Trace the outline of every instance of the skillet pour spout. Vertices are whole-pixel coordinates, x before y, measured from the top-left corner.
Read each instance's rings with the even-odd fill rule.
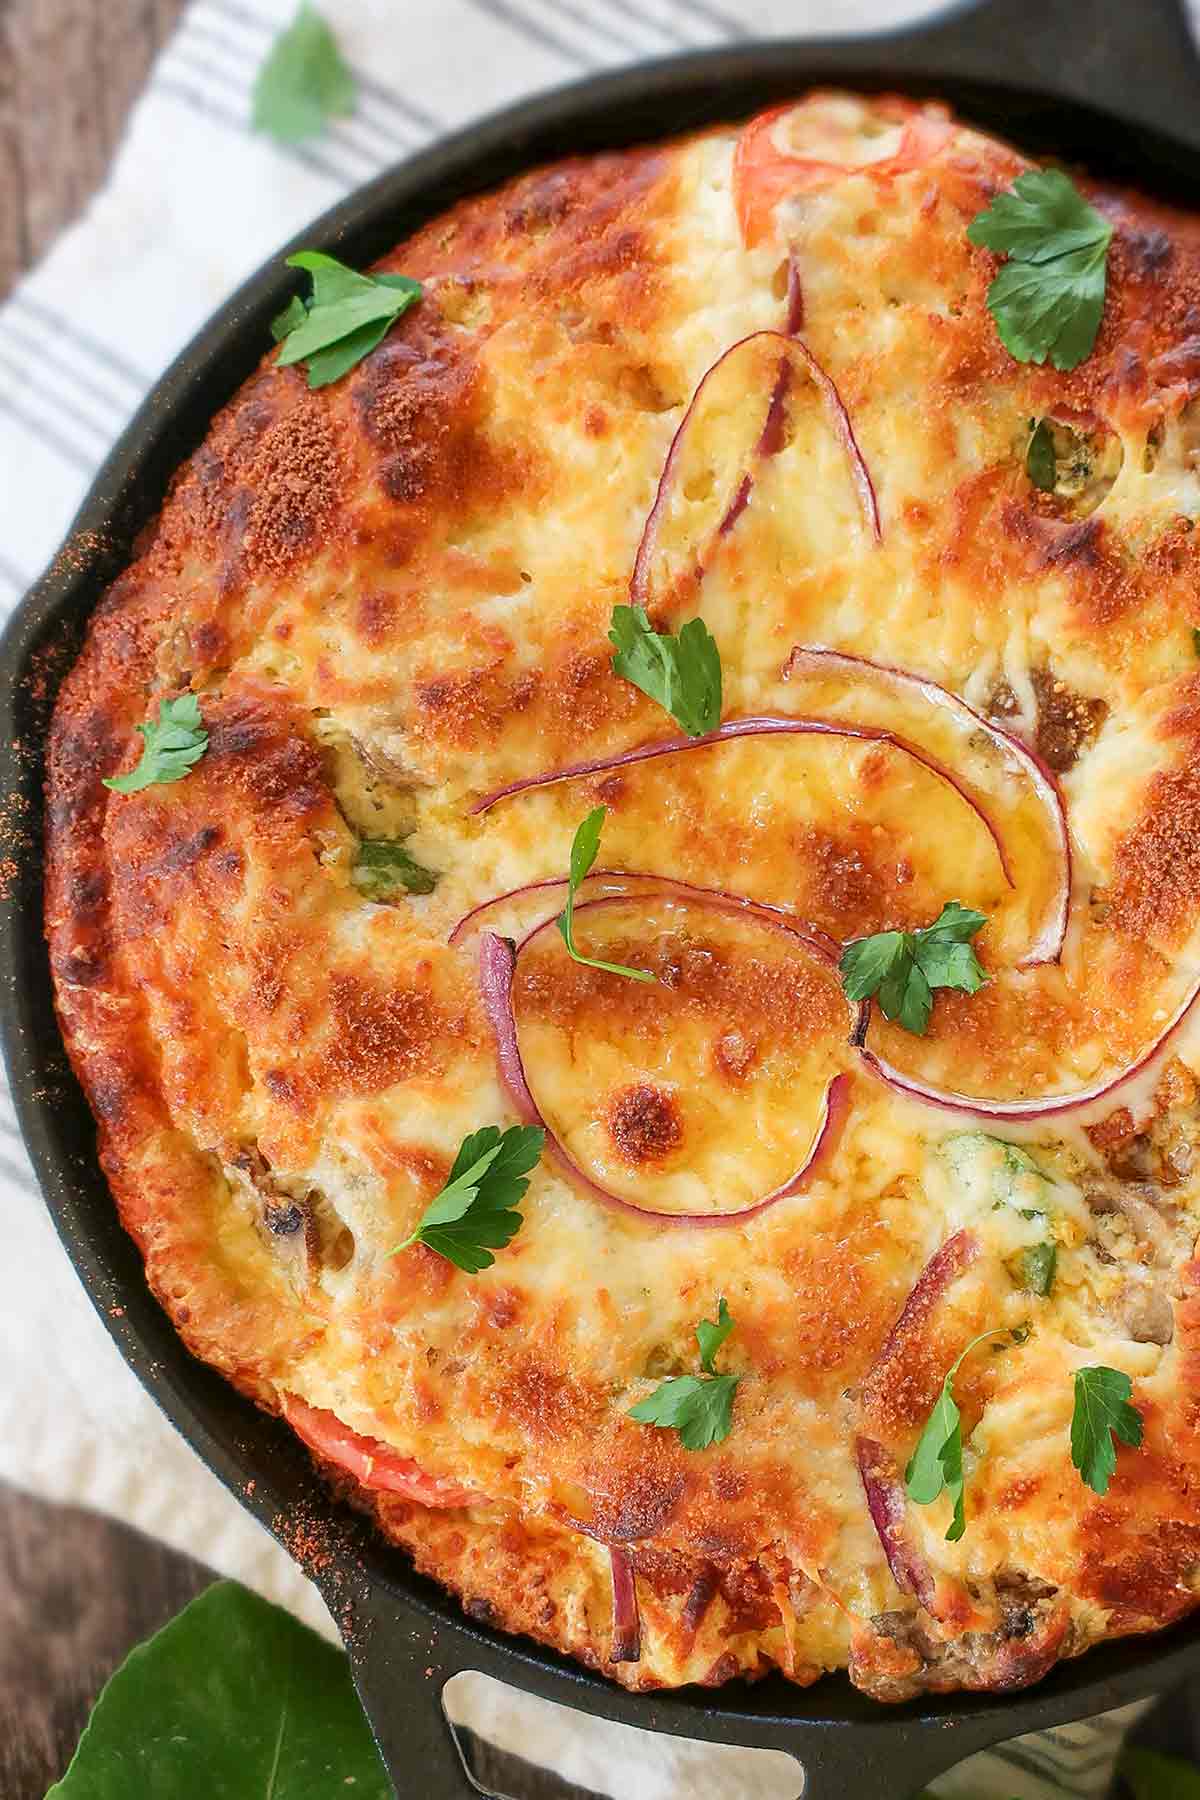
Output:
[[[474,1791],[439,1703],[445,1680],[472,1668],[595,1716],[691,1738],[782,1750],[798,1759],[797,1787],[814,1800],[843,1791],[860,1800],[902,1800],[942,1770],[990,1743],[1138,1699],[1200,1668],[1200,1621],[1145,1640],[1111,1644],[1055,1669],[1034,1691],[1016,1696],[953,1694],[886,1710],[835,1676],[802,1690],[777,1678],[733,1689],[632,1694],[526,1641],[503,1637],[466,1618],[455,1601],[415,1572],[325,1489],[298,1441],[189,1354],[146,1287],[138,1254],[118,1220],[95,1156],[93,1119],[69,1068],[56,1023],[42,929],[41,862],[42,751],[57,683],[74,658],[83,623],[161,502],[170,476],[256,362],[293,283],[280,254],[238,292],[165,374],[102,468],[61,553],[9,622],[0,651],[0,762],[18,876],[0,906],[0,1016],[14,1097],[34,1165],[65,1247],[121,1354],[206,1463],[317,1579],[346,1640],[358,1686],[398,1794],[417,1800],[455,1800]],[[942,96],[969,118],[1040,153],[1086,161],[1097,172],[1200,203],[1200,78],[1179,0],[1144,0],[1122,7],[1105,0],[993,0],[950,8],[899,32],[856,38],[744,43],[617,71],[520,103],[433,146],[348,197],[287,248],[322,247],[355,264],[368,262],[462,197],[562,155],[625,145],[754,112],[813,85],[832,84]]]

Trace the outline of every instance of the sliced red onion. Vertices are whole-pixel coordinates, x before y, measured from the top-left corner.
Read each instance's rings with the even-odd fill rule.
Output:
[[[836,966],[841,947],[825,933],[817,931],[781,908],[666,878],[628,876],[620,879],[630,881],[640,888],[643,882],[659,891],[666,897],[677,897],[713,911],[750,914],[769,926],[796,938],[823,962]],[[574,914],[577,918],[586,912],[627,902],[630,894],[610,893],[575,903]],[[538,921],[516,946],[516,957],[555,922],[553,917]]]
[[[897,1320],[880,1350],[863,1384],[866,1389],[902,1346],[909,1333],[925,1319],[948,1289],[977,1258],[980,1248],[979,1241],[971,1231],[962,1229],[946,1240],[924,1266],[913,1287]]]
[[[867,523],[876,544],[882,543],[882,529],[877,497],[871,476],[857,440],[849,413],[833,380],[826,372],[806,344],[800,338],[791,341],[795,350],[800,354],[810,375],[821,391],[831,415],[835,429],[850,464],[852,478],[857,489]]]
[[[655,741],[623,752],[582,762],[517,780],[487,794],[470,808],[472,814],[482,814],[500,801],[520,793],[629,766],[664,756],[706,749],[731,740],[767,735],[818,735],[886,744],[913,759],[949,786],[971,808],[992,837],[1007,882],[1014,884],[1000,831],[967,784],[946,765],[906,739],[882,728],[858,726],[799,716],[771,714],[726,720],[714,731],[698,737],[682,736]]]
[[[1065,799],[1054,773],[1022,740],[987,717],[957,695],[932,680],[862,656],[817,646],[796,646],[784,666],[784,679],[807,668],[816,672],[840,671],[852,682],[868,679],[911,692],[937,710],[955,715],[969,732],[983,732],[1040,800],[1060,871],[1053,898],[1032,944],[1017,966],[1024,968],[1059,961],[1068,926],[1072,884],[1072,854]],[[984,817],[999,850],[1010,886],[1015,884],[1005,851],[1001,847],[1003,831],[978,794],[970,798],[979,816]]]
[[[903,1483],[892,1454],[874,1439],[860,1434],[855,1441],[857,1461],[869,1511],[894,1578],[901,1589],[914,1595],[926,1610],[934,1612],[936,1593],[933,1575],[911,1540],[911,1516]],[[973,1232],[963,1229],[946,1240],[924,1266],[862,1385],[869,1409],[869,1389],[881,1378],[889,1389],[894,1385],[887,1380],[890,1362],[905,1351],[907,1338],[915,1331],[919,1331],[942,1297],[979,1255],[981,1245]]]
[[[786,442],[785,434],[787,399],[792,385],[793,373],[792,366],[786,357],[781,359],[781,363],[755,452],[758,460],[766,460],[780,453]]]
[[[703,375],[670,444],[653,503],[643,528],[630,579],[628,596],[633,604],[647,606],[651,597],[650,566],[707,386],[730,359],[756,343],[774,343],[780,350],[780,367],[758,439],[751,452],[751,466],[742,473],[713,537],[726,535],[749,501],[758,464],[781,451],[785,443],[786,398],[798,361],[816,387],[826,407],[832,425],[848,459],[867,523],[876,543],[882,538],[876,495],[848,413],[837,388],[805,343],[795,336],[773,331],[763,331],[747,335],[730,346]],[[803,302],[798,273],[790,268],[787,307],[787,333],[798,330],[795,320],[803,317]],[[703,575],[712,544],[700,547],[696,559],[697,574]]]
[[[786,315],[785,332],[790,337],[796,337],[802,330],[805,323],[806,309],[802,280],[794,251],[789,258],[786,303]]]
[[[641,1654],[641,1636],[635,1572],[630,1552],[623,1546],[611,1545],[609,1549],[612,1579],[612,1639],[609,1660],[614,1663],[639,1661]]]
[[[591,900],[596,885],[606,885],[606,898],[620,899],[650,891],[669,898],[673,897],[734,912],[745,913],[794,933],[817,955],[835,967],[843,947],[835,939],[784,908],[727,891],[699,886],[671,877],[644,872],[595,870],[588,876],[581,890]],[[557,876],[526,884],[481,902],[461,918],[451,930],[447,942],[452,945],[460,942],[470,929],[482,923],[485,915],[500,907],[553,888],[566,889],[569,879]]]
[[[457,921],[448,935],[447,944],[454,945],[460,943],[472,927],[481,923],[486,915],[502,905],[523,899],[530,895],[556,888],[566,889],[569,879],[564,876],[553,876],[522,885],[489,898],[473,907]],[[610,877],[624,881],[631,878],[619,872],[595,869],[588,878],[589,882],[599,882]]]
[[[1071,1093],[1016,1100],[995,1100],[937,1087],[900,1070],[864,1045],[858,1052],[866,1067],[893,1090],[947,1111],[980,1120],[1017,1121],[1061,1115],[1107,1099],[1156,1062],[1185,1023],[1200,995],[1200,979],[1193,983],[1169,1021],[1134,1062],[1118,1072]]]
[[[927,1611],[933,1612],[936,1590],[931,1568],[912,1543],[909,1534],[911,1523],[906,1494],[893,1458],[878,1441],[860,1436],[855,1439],[856,1458],[869,1512],[895,1582],[902,1591],[912,1594]]]
[[[486,931],[480,939],[478,971],[481,998],[496,1038],[498,1068],[502,1083],[522,1123],[546,1126],[528,1085],[518,1044],[512,1002],[512,985],[516,961],[516,949],[512,941]],[[554,1142],[547,1132],[547,1143]]]
[[[712,1563],[705,1563],[696,1577],[685,1601],[681,1616],[684,1628],[693,1638],[703,1621],[720,1587],[718,1571]]]
[[[786,401],[791,385],[792,369],[787,360],[783,358],[753,456],[756,464],[777,454],[785,445]],[[717,537],[723,537],[729,533],[749,504],[755,483],[755,474],[745,472],[726,511],[717,528]],[[697,577],[703,577],[704,565],[702,560],[697,566]]]
[[[728,534],[748,505],[752,494],[754,482],[751,475],[745,473],[717,529],[719,537]],[[702,567],[698,567],[697,574],[702,575]]]
[[[522,1123],[538,1125],[546,1132],[546,1149],[566,1178],[579,1190],[634,1217],[660,1224],[712,1227],[742,1222],[802,1189],[833,1154],[846,1122],[852,1079],[844,1071],[831,1079],[823,1097],[821,1116],[804,1162],[785,1183],[748,1207],[721,1214],[689,1214],[644,1209],[601,1185],[586,1173],[548,1125],[529,1085],[519,1047],[511,989],[519,954],[537,934],[553,925],[553,920],[541,921],[518,946],[488,930],[480,938],[479,975],[481,997],[496,1039],[498,1070],[507,1094]],[[824,949],[810,943],[804,930],[777,918],[772,922],[796,936],[825,959]],[[626,896],[609,896],[575,906],[576,918],[587,909],[624,900]],[[737,901],[721,910],[740,910]]]

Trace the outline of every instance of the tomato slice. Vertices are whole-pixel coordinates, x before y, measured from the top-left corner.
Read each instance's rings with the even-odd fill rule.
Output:
[[[378,1440],[358,1434],[342,1423],[331,1410],[313,1408],[291,1394],[284,1397],[283,1415],[302,1440],[320,1456],[344,1469],[368,1489],[391,1491],[428,1507],[459,1507],[484,1498],[477,1492],[463,1487],[449,1479],[428,1474],[414,1460],[397,1455]]]
[[[863,145],[861,134],[827,102],[822,115],[824,141],[835,147],[845,146],[847,154],[843,161],[807,156],[788,149],[779,128],[784,118],[799,109],[790,102],[758,115],[743,129],[735,149],[733,168],[733,198],[745,246],[751,249],[769,233],[777,206],[786,197],[823,188],[855,171],[864,171],[877,178],[891,178],[923,166],[952,136],[955,128],[949,120],[897,98],[887,97],[875,104],[874,112],[900,127],[898,142],[882,157],[859,159],[850,153]],[[820,104],[816,99],[805,104],[810,110]]]

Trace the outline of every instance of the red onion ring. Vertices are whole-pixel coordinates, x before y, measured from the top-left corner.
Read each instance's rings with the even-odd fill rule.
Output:
[[[902,1347],[907,1334],[920,1324],[949,1288],[977,1258],[980,1248],[979,1241],[973,1232],[962,1228],[945,1241],[924,1266],[908,1296],[898,1318],[890,1331],[863,1382],[863,1390],[868,1389],[879,1373]]]
[[[639,1662],[641,1653],[640,1620],[634,1569],[630,1552],[624,1546],[610,1545],[609,1550],[612,1579],[612,1637],[609,1662]]]
[[[877,496],[871,476],[857,440],[849,413],[833,380],[826,372],[806,344],[800,338],[789,340],[802,357],[810,375],[821,391],[832,417],[834,426],[850,464],[851,473],[871,535],[878,546],[882,541],[882,528]]]
[[[906,1492],[892,1454],[872,1437],[857,1435],[855,1441],[856,1459],[870,1514],[896,1585],[913,1595],[928,1612],[934,1613],[936,1592],[933,1573],[910,1539],[911,1516]],[[918,1331],[944,1294],[975,1261],[981,1248],[975,1233],[964,1228],[945,1241],[923,1267],[861,1386],[868,1405],[871,1386],[882,1378],[889,1391],[894,1384],[885,1381],[890,1362],[905,1351],[908,1336]]]
[[[546,1133],[547,1150],[566,1178],[582,1192],[630,1215],[657,1224],[715,1227],[744,1221],[802,1189],[835,1150],[846,1121],[852,1078],[844,1072],[832,1077],[823,1097],[822,1113],[805,1160],[787,1181],[762,1199],[736,1211],[720,1214],[673,1213],[643,1208],[602,1186],[585,1172],[548,1125],[529,1086],[519,1046],[511,990],[518,956],[533,937],[553,924],[553,919],[541,921],[519,945],[486,931],[480,938],[479,979],[481,998],[496,1039],[497,1065],[502,1083],[521,1122],[541,1127]],[[608,896],[576,907],[576,917],[586,909],[624,900],[627,896]],[[778,919],[775,923],[808,944],[806,932]]]
[[[682,1622],[685,1630],[694,1637],[705,1617],[719,1589],[719,1573],[712,1563],[705,1563],[693,1582],[682,1611]]]
[[[629,583],[630,603],[646,607],[650,597],[649,569],[686,448],[707,386],[728,361],[751,344],[769,340],[780,347],[780,368],[760,433],[751,454],[751,468],[744,472],[716,530],[715,537],[726,535],[749,501],[755,479],[755,466],[784,448],[784,404],[797,359],[817,388],[847,459],[869,530],[877,544],[882,538],[876,494],[847,411],[836,385],[800,338],[771,330],[750,333],[727,348],[701,377],[671,442],[650,511],[644,524]],[[803,316],[803,300],[798,277],[790,268],[787,307],[787,332],[796,330],[795,319]],[[711,545],[697,559],[697,574],[702,576]]]
[[[633,765],[667,755],[706,749],[730,740],[765,735],[822,735],[885,744],[907,755],[949,786],[971,808],[992,838],[1008,885],[1015,885],[999,829],[965,782],[944,764],[904,738],[883,728],[855,726],[800,716],[756,715],[724,721],[716,730],[698,737],[683,736],[655,741],[612,755],[593,759],[512,782],[484,796],[469,809],[472,815],[482,814],[502,800],[524,792]]]
[[[817,955],[835,967],[843,948],[835,939],[783,908],[727,891],[699,886],[678,879],[645,872],[592,870],[582,886],[590,891],[595,883],[619,884],[630,893],[611,891],[606,898],[621,899],[648,888],[669,897],[675,897],[736,912],[743,912],[796,934]],[[524,897],[556,887],[566,889],[568,877],[552,877],[523,885],[492,897],[473,908],[454,925],[446,942],[456,945],[489,911]]]
[[[474,925],[482,921],[483,916],[503,904],[558,887],[566,889],[569,877],[554,876],[521,885],[498,895],[494,895],[473,907],[456,922],[448,935],[447,943],[452,946],[458,944]],[[587,878],[588,883],[614,878],[624,881],[634,879],[618,871],[593,870]]]
[[[752,913],[764,923],[795,937],[822,961],[836,966],[840,947],[824,933],[817,932],[781,909],[770,905],[668,879],[648,875],[645,880],[662,890],[667,897],[680,897],[715,911]],[[574,915],[625,902],[631,896],[611,893],[575,903]],[[536,923],[517,944],[515,952],[518,959],[523,950],[554,923],[554,917]]]
[[[910,1519],[906,1494],[893,1458],[877,1441],[861,1436],[855,1438],[855,1452],[869,1513],[894,1580],[901,1590],[912,1594],[923,1608],[932,1613],[935,1599],[935,1580],[928,1564],[908,1538]]]
[[[1020,1100],[993,1100],[937,1087],[903,1072],[864,1045],[859,1047],[859,1056],[870,1072],[893,1090],[939,1108],[979,1120],[1014,1121],[1045,1118],[1064,1114],[1107,1099],[1157,1061],[1186,1021],[1200,995],[1200,979],[1196,979],[1163,1029],[1133,1063],[1114,1074],[1075,1092]]]
[[[1068,928],[1073,872],[1072,851],[1064,796],[1053,772],[1020,738],[991,720],[960,697],[930,679],[859,655],[816,646],[795,646],[783,667],[784,680],[806,667],[816,671],[839,670],[852,680],[866,675],[899,688],[910,690],[932,707],[958,716],[971,731],[982,731],[1036,793],[1046,815],[1061,871],[1054,899],[1034,943],[1017,966],[1025,968],[1059,961]],[[1000,851],[1010,886],[1015,885],[1004,852]],[[994,823],[989,828],[999,848],[1001,833]],[[983,802],[975,797],[976,810],[984,817],[986,811]]]

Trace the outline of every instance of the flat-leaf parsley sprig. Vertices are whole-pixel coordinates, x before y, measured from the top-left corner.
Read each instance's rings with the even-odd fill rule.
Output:
[[[565,907],[556,924],[571,959],[585,966],[645,983],[653,982],[657,979],[653,972],[590,958],[579,951],[574,940],[574,908],[577,891],[595,863],[607,809],[600,805],[587,815],[575,832],[570,853],[569,878]]]
[[[974,994],[988,979],[970,941],[986,923],[985,916],[954,901],[947,902],[935,922],[914,932],[888,931],[852,941],[845,946],[839,964],[844,990],[851,1002],[876,997],[885,1018],[896,1021],[915,1035],[925,1035],[932,1007],[932,993],[935,988],[951,988]]]
[[[1017,361],[1043,363],[1048,357],[1058,370],[1072,370],[1090,354],[1098,332],[1106,293],[1107,260],[1113,225],[1085,200],[1068,176],[1058,169],[1027,170],[973,219],[966,233],[970,242],[1008,258],[989,286],[987,302],[1002,341]]]
[[[612,610],[609,638],[616,651],[612,665],[615,672],[661,705],[691,737],[703,736],[720,725],[722,700],[722,669],[718,646],[702,619],[687,621],[676,636],[653,631],[646,611],[639,606],[617,605]]]
[[[993,1328],[980,1334],[969,1342],[946,1374],[940,1394],[932,1410],[905,1471],[905,1487],[910,1498],[919,1505],[930,1505],[945,1490],[953,1502],[952,1521],[945,1534],[946,1541],[955,1541],[962,1537],[965,1527],[965,1486],[961,1414],[953,1396],[953,1381],[963,1362],[973,1349],[989,1338],[1009,1334],[1007,1328]]]
[[[286,309],[271,322],[272,334],[281,347],[277,360],[281,367],[305,362],[310,390],[320,388],[338,380],[376,347],[394,322],[423,295],[422,284],[402,275],[367,275],[351,269],[332,257],[318,251],[301,251],[287,258],[287,266],[307,271],[312,277],[312,293],[307,301],[295,295]]]
[[[103,778],[103,785],[122,794],[134,793],[152,785],[173,783],[187,775],[205,752],[209,740],[201,719],[198,696],[189,692],[176,698],[160,702],[158,721],[147,721],[135,727],[144,740],[141,758],[133,769],[121,775]]]
[[[703,1375],[668,1378],[629,1411],[629,1416],[639,1422],[677,1431],[683,1448],[692,1451],[701,1450],[728,1437],[732,1426],[733,1399],[742,1377],[716,1373],[714,1357],[735,1326],[724,1297],[720,1296],[716,1321],[701,1320],[696,1329]]]
[[[492,1250],[506,1246],[520,1229],[524,1219],[516,1207],[529,1187],[528,1174],[536,1165],[544,1147],[545,1131],[537,1126],[513,1126],[503,1131],[493,1124],[465,1137],[443,1188],[427,1208],[411,1235],[393,1250],[392,1255],[419,1242],[471,1274],[493,1265]]]
[[[1085,1483],[1103,1497],[1116,1467],[1115,1439],[1132,1448],[1140,1447],[1143,1436],[1143,1421],[1140,1412],[1130,1402],[1133,1384],[1126,1373],[1101,1365],[1078,1368],[1074,1376],[1074,1403],[1071,1430],[1071,1460]]]

